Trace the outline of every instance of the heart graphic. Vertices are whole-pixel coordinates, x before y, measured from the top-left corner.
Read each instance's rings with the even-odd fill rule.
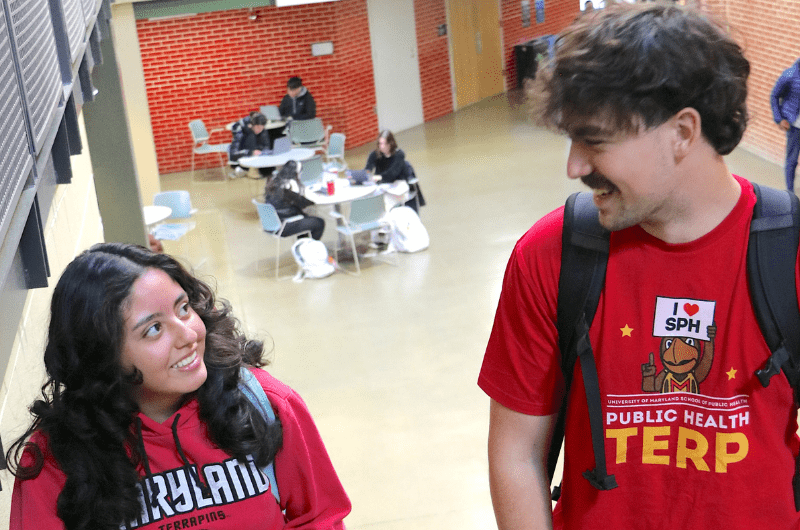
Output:
[[[700,307],[696,304],[685,303],[683,307],[684,311],[690,316],[692,316],[698,312]]]

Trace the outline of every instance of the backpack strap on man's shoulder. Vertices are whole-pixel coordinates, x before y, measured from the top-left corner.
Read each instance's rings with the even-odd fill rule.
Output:
[[[565,205],[557,315],[557,323],[562,370],[566,383],[565,395],[557,421],[548,456],[548,471],[551,481],[554,473],[564,434],[567,402],[576,360],[580,359],[587,401],[596,469],[585,471],[584,476],[596,489],[607,490],[617,487],[614,476],[607,474],[599,383],[596,366],[589,337],[589,331],[604,283],[609,247],[609,232],[599,224],[597,208],[593,204],[591,193],[584,192],[571,195]],[[561,493],[557,487],[554,491],[555,499]]]
[[[782,370],[794,389],[796,405],[798,399],[800,384],[800,311],[798,307],[796,276],[796,265],[800,232],[800,202],[794,193],[761,186],[753,183],[757,200],[751,224],[747,255],[747,266],[751,300],[758,323],[771,354],[763,368],[755,372],[764,387],[768,386],[771,378]],[[796,512],[800,512],[800,454],[795,460],[795,473],[792,479]]]
[[[792,385],[796,387],[800,381],[798,377],[800,369],[800,321],[795,278],[798,249],[798,236],[800,232],[800,202],[793,193],[753,184],[757,199],[751,224],[747,258],[748,278],[751,298],[759,325],[766,342],[772,353],[766,364],[756,374],[764,387],[768,386],[770,378],[783,370]]]

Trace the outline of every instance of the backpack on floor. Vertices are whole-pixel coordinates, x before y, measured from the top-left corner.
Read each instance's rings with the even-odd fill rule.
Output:
[[[592,447],[595,458],[595,469],[585,471],[583,475],[597,490],[608,490],[618,487],[615,477],[607,472],[604,443],[603,419],[597,370],[589,337],[589,332],[603,286],[609,253],[610,233],[600,225],[597,211],[590,192],[572,194],[565,204],[557,313],[557,323],[562,370],[567,386],[558,416],[548,456],[548,474],[552,481],[564,434],[567,399],[576,361],[581,363],[589,416]],[[783,371],[795,391],[795,401],[800,394],[800,324],[795,274],[800,233],[800,202],[795,194],[753,184],[757,201],[753,211],[747,253],[747,274],[751,300],[760,329],[771,352],[763,367],[755,373],[762,385],[767,387],[771,377]],[[795,508],[800,513],[800,455],[798,455],[793,480]],[[553,488],[554,501],[560,496],[560,485]]]
[[[391,225],[390,242],[395,251],[410,253],[417,252],[428,248],[429,244],[429,236],[417,213],[411,208],[407,206],[399,206],[392,209],[388,212],[387,217]]]
[[[298,272],[293,279],[297,282],[301,281],[305,278],[311,278],[316,279],[328,277],[335,272],[335,268],[332,258],[329,257],[327,249],[324,244],[320,241],[309,238],[301,238],[294,243],[291,249],[292,254],[299,267]]]

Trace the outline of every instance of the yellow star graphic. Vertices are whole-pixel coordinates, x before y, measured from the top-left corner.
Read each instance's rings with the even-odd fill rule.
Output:
[[[725,373],[729,376],[729,380],[731,380],[735,379],[737,370],[732,367],[729,371]]]
[[[619,329],[622,331],[622,337],[623,337],[627,336],[629,337],[633,336],[631,334],[634,328],[630,328],[626,323],[625,327]]]

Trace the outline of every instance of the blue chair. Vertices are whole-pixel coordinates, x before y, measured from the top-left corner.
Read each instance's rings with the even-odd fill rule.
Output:
[[[256,207],[263,231],[274,237],[276,241],[275,264],[275,277],[279,280],[280,242],[283,237],[288,237],[299,236],[303,234],[310,236],[310,230],[299,232],[290,236],[283,236],[283,231],[288,223],[300,220],[304,217],[301,215],[294,216],[281,221],[273,205],[268,203],[262,202],[255,198],[251,200]]]
[[[189,219],[198,211],[192,207],[189,191],[180,190],[162,192],[155,194],[153,200],[153,204],[157,206],[165,206],[170,208],[172,213],[167,219]],[[178,240],[190,230],[194,227],[194,222],[188,223],[163,223],[156,226],[152,232],[157,239],[164,240]]]
[[[350,242],[356,269],[356,274],[360,274],[360,266],[354,238],[355,234],[384,228],[391,229],[390,223],[385,218],[385,202],[382,194],[378,193],[351,202],[348,216],[345,220],[343,215],[337,212],[333,212],[329,214],[341,221],[336,230]],[[335,250],[335,258],[338,263],[338,241]]]
[[[194,178],[195,162],[195,155],[203,155],[207,154],[218,153],[222,161],[221,170],[224,178],[226,178],[225,168],[228,158],[228,154],[230,143],[218,144],[209,144],[210,135],[203,121],[199,119],[191,121],[188,125],[190,129],[193,141],[191,161],[191,171],[192,179]],[[216,128],[213,132],[217,132]],[[225,130],[224,128],[219,130]]]
[[[171,191],[166,191],[155,194],[153,200],[154,205],[171,207],[172,213],[169,219],[186,219],[192,217],[197,211],[191,204],[191,198],[189,192],[184,190],[175,190]]]
[[[327,148],[325,155],[327,169],[334,169],[338,171],[346,170],[348,167],[344,159],[345,145],[346,136],[341,133],[332,133],[329,137]]]
[[[289,122],[289,136],[294,146],[326,150],[328,139],[328,134],[331,126],[324,127],[321,118],[314,118],[307,120],[293,120]]]

